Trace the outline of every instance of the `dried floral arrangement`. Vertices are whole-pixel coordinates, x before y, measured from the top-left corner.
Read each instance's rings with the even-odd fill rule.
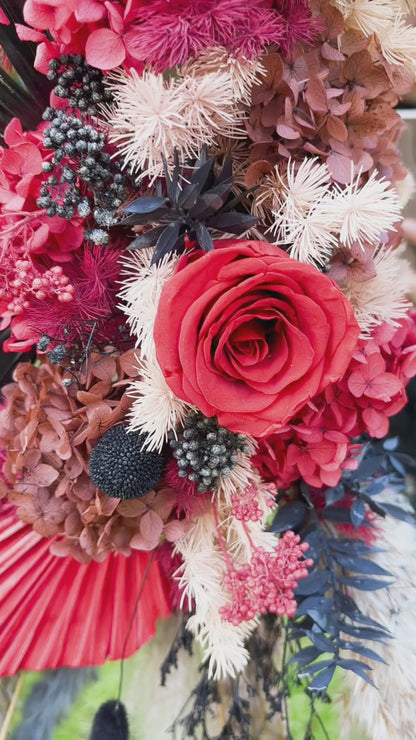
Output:
[[[412,186],[397,147],[403,123],[394,106],[413,85],[416,71],[416,31],[406,19],[416,6],[411,0],[5,0],[0,3],[0,126],[0,313],[2,318],[1,495],[0,669],[3,676],[24,668],[89,665],[131,654],[154,634],[156,618],[180,610],[184,623],[162,668],[163,680],[193,640],[202,648],[201,678],[176,727],[187,737],[212,737],[207,717],[221,701],[223,722],[215,737],[256,738],[274,726],[274,737],[291,737],[287,700],[291,684],[300,682],[310,699],[309,739],[319,725],[319,700],[324,700],[337,668],[343,669],[345,721],[361,721],[377,738],[414,737],[411,697],[415,690],[416,645],[399,614],[415,605],[416,591],[407,570],[415,545],[412,512],[406,497],[406,470],[415,465],[389,434],[390,419],[406,406],[406,385],[416,374],[416,314],[407,298],[409,269],[402,251],[401,211]],[[262,697],[263,728],[251,700]],[[388,687],[402,678],[392,707]]]

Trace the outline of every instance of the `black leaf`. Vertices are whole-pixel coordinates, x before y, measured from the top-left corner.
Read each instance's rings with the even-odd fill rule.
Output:
[[[394,583],[394,581],[387,582],[369,578],[363,578],[359,576],[355,576],[351,577],[339,577],[338,580],[339,582],[352,588],[367,591],[373,591],[388,587]]]
[[[352,504],[350,511],[350,516],[351,522],[355,528],[361,525],[365,520],[366,509],[363,501],[359,500],[355,500]]]
[[[206,219],[217,211],[221,209],[225,201],[220,193],[210,191],[202,194],[198,199],[195,205],[189,211],[190,218],[201,221]]]
[[[172,223],[168,224],[160,236],[157,242],[152,259],[152,264],[156,264],[175,247],[180,231],[180,225],[177,221]]]
[[[383,442],[383,448],[387,451],[393,451],[397,449],[399,441],[399,437],[392,437],[385,439]]]
[[[223,167],[222,167],[221,171],[217,177],[216,183],[220,184],[226,181],[232,180],[232,174],[233,176],[232,167],[232,159],[229,155],[224,161]]]
[[[369,452],[359,465],[358,470],[351,472],[351,478],[358,480],[369,478],[373,478],[377,472],[383,473],[386,472],[385,467],[385,460],[384,455],[376,454],[372,456]]]
[[[381,629],[379,630],[371,628],[352,625],[341,623],[341,631],[347,634],[357,638],[361,640],[369,640],[383,642],[392,636],[389,633]]]
[[[305,632],[307,636],[315,646],[319,649],[320,653],[328,652],[330,653],[334,652],[334,645],[332,641],[320,632],[313,630],[309,630]]]
[[[328,507],[322,512],[322,516],[328,521],[346,524],[351,524],[350,514],[350,510],[346,508],[342,507]]]
[[[374,651],[358,642],[344,641],[340,641],[340,647],[354,652],[367,658],[383,663],[387,665],[386,661],[379,655]]]
[[[202,192],[204,188],[209,187],[212,182],[213,178],[212,174],[212,170],[214,162],[214,157],[210,157],[201,165],[197,162],[194,170],[191,177],[191,183],[196,186],[196,191],[198,195]]]
[[[213,248],[213,243],[211,237],[207,228],[203,223],[197,223],[195,227],[196,238],[200,246],[206,251],[211,251]]]
[[[230,211],[225,213],[217,213],[207,220],[207,225],[218,230],[238,235],[242,234],[257,223],[257,219],[249,214],[245,213],[241,213],[234,211]]]
[[[179,196],[178,201],[178,207],[182,209],[186,209],[188,210],[194,206],[198,199],[198,187],[194,184],[190,183],[190,184],[185,185],[182,191]]]
[[[307,557],[312,559],[315,563],[319,560],[321,556],[321,537],[320,533],[318,529],[311,529],[303,536],[303,541],[308,543],[309,547],[307,553]]]
[[[291,664],[296,663],[300,669],[315,660],[321,654],[320,650],[313,646],[309,646],[300,650],[293,656],[291,658],[289,662]]]
[[[296,595],[309,595],[318,593],[323,595],[327,589],[330,575],[328,570],[322,569],[318,569],[314,572],[309,574],[307,578],[303,579],[299,582],[295,592]]]
[[[156,212],[168,202],[167,198],[149,196],[145,196],[137,199],[128,205],[123,208],[123,211],[128,213],[145,214],[150,214]]]
[[[333,550],[350,555],[351,554],[362,555],[381,551],[377,548],[369,547],[366,543],[345,538],[328,538],[327,543],[331,548]]]
[[[387,504],[383,502],[382,506],[385,512],[391,516],[397,519],[411,524],[416,525],[416,522],[414,514],[410,512],[404,510],[400,507],[392,504]]]
[[[163,225],[150,229],[144,233],[135,238],[127,247],[128,250],[134,250],[149,247],[155,246],[159,237],[163,232],[166,228],[166,225]]]
[[[406,474],[406,471],[403,465],[398,456],[390,454],[388,458],[393,468],[403,476],[407,475]]]
[[[385,475],[377,479],[369,485],[364,489],[368,496],[372,496],[376,495],[380,493],[385,489],[389,482],[389,476]]]
[[[391,574],[376,563],[370,559],[338,554],[334,554],[334,558],[338,564],[347,569],[361,574],[385,576],[391,577]]]
[[[376,688],[374,683],[369,677],[366,672],[367,671],[372,670],[371,667],[362,662],[351,659],[342,659],[338,661],[338,666],[347,670],[352,671],[362,678],[368,683],[375,688]]]
[[[341,592],[337,592],[335,596],[335,600],[337,608],[343,613],[350,617],[355,619],[361,613],[353,599],[348,595]]]
[[[298,674],[299,678],[303,678],[309,675],[312,675],[319,672],[328,667],[334,665],[334,659],[328,659],[326,660],[322,660],[305,667]]]
[[[325,493],[325,498],[327,507],[341,500],[345,497],[345,490],[344,485],[341,483],[335,487],[328,489]]]
[[[282,506],[277,513],[270,527],[270,530],[275,533],[285,532],[289,529],[293,529],[301,525],[306,515],[306,505],[299,501],[294,501],[296,502],[289,503]]]
[[[331,665],[316,676],[314,678],[308,687],[308,691],[317,691],[321,692],[326,691],[334,675],[336,665]]]

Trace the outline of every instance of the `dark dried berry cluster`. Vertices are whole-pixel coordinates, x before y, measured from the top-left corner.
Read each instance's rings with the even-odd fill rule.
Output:
[[[108,229],[116,223],[115,211],[119,208],[126,196],[126,177],[122,174],[120,162],[112,159],[105,149],[106,141],[104,133],[91,124],[76,116],[69,115],[64,111],[48,108],[42,116],[52,124],[44,131],[44,146],[54,151],[52,159],[43,163],[43,171],[49,175],[48,179],[43,183],[37,203],[40,208],[45,208],[47,215],[52,217],[56,215],[70,220],[77,214],[83,218],[91,217],[93,227],[85,230],[85,238],[96,244],[106,244],[109,240]]]
[[[127,499],[141,497],[151,490],[159,482],[164,466],[164,457],[157,452],[141,451],[146,436],[137,432],[129,432],[125,426],[119,425],[110,428],[98,442],[92,451],[89,464],[89,470],[92,481],[103,492],[112,497]]]
[[[99,105],[111,103],[112,98],[104,83],[104,76],[102,71],[87,64],[85,58],[78,54],[65,54],[58,58],[50,59],[49,66],[48,79],[55,84],[54,92],[57,97],[68,100],[68,107],[93,115],[97,113]]]
[[[172,436],[169,442],[178,465],[180,477],[185,477],[198,484],[198,492],[204,492],[208,489],[214,489],[218,484],[220,476],[228,477],[238,460],[238,452],[249,454],[251,449],[245,436],[241,434],[236,434],[220,426],[215,417],[211,418],[204,417],[200,412],[191,412],[185,420],[183,433],[177,439]]]

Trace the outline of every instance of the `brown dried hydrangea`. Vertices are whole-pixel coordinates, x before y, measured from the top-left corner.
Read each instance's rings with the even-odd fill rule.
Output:
[[[400,163],[400,156],[397,144],[403,126],[400,115],[391,108],[398,102],[398,96],[411,89],[413,84],[412,74],[406,69],[401,70],[388,64],[384,58],[374,59],[371,39],[354,30],[344,31],[344,21],[341,13],[335,8],[316,1],[315,5],[321,8],[322,31],[320,40],[312,50],[299,47],[291,60],[284,60],[276,53],[270,53],[262,61],[267,73],[253,89],[252,102],[247,128],[252,143],[250,160],[257,175],[259,163],[273,165],[290,157],[303,159],[305,155],[317,155],[325,161],[334,180],[340,183],[350,183],[353,163],[354,176],[360,171],[368,174],[375,169],[393,182],[403,178],[406,172]],[[247,184],[251,184],[253,176],[249,168]]]
[[[88,462],[92,448],[108,429],[124,419],[131,402],[125,392],[126,385],[138,374],[134,349],[122,354],[115,352],[104,356],[92,353],[89,358],[89,370],[80,387],[76,382],[67,388],[61,385],[66,369],[50,363],[44,356],[38,364],[22,363],[17,366],[13,382],[2,389],[5,400],[0,416],[0,443],[6,451],[3,474],[10,487],[3,485],[0,494],[6,495],[18,508],[18,515],[42,536],[52,538],[51,549],[55,555],[71,555],[81,562],[102,561],[112,550],[129,556],[131,548],[149,550],[157,545],[162,534],[169,540],[176,539],[182,532],[182,523],[172,516],[176,498],[169,488],[151,492],[139,500],[125,501],[110,497],[97,489],[88,475]]]

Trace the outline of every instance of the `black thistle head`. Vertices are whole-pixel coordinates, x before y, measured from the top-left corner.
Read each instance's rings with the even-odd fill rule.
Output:
[[[142,448],[147,436],[136,432],[129,432],[125,425],[118,425],[109,429],[98,442],[92,451],[89,464],[89,470],[92,481],[103,492],[114,498],[128,499],[140,497],[149,492],[160,479],[164,465],[164,458],[160,453],[156,452],[143,451]]]

